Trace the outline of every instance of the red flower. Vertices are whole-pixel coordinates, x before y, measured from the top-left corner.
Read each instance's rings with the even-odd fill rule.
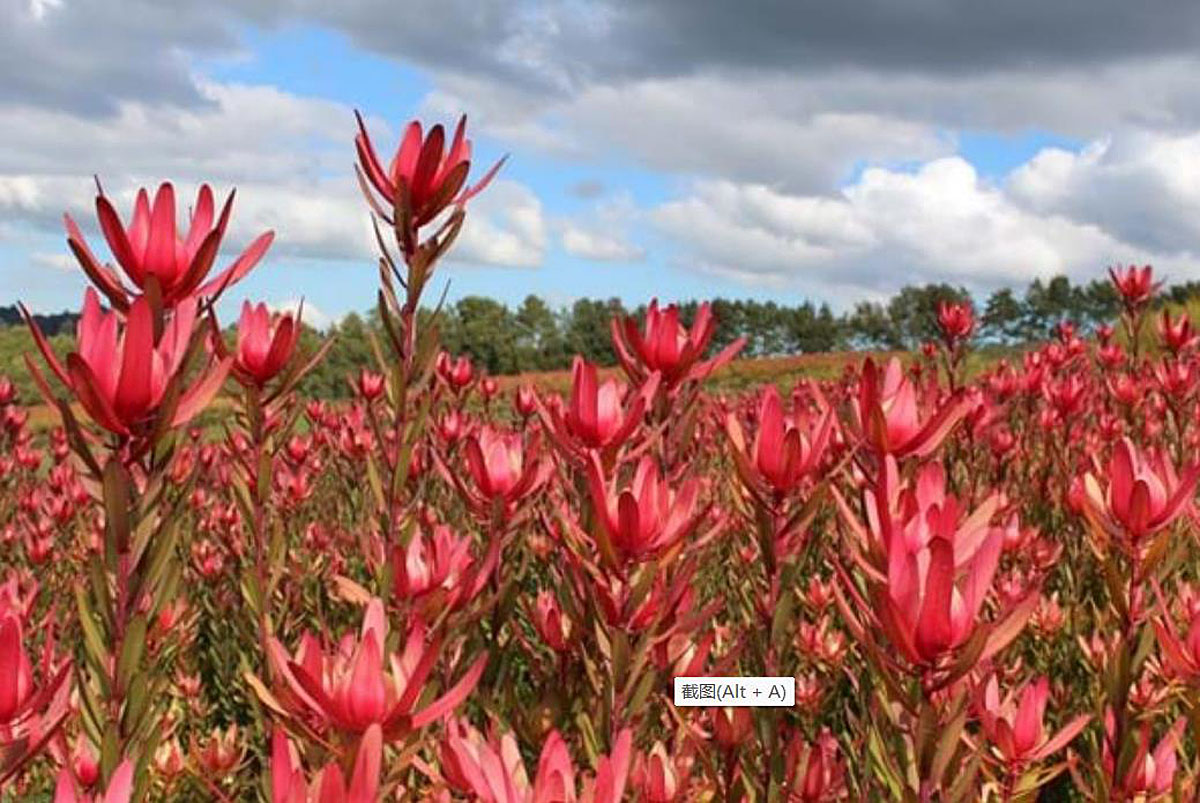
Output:
[[[1181,313],[1178,318],[1173,319],[1169,309],[1163,309],[1161,316],[1158,321],[1158,332],[1165,347],[1173,353],[1177,354],[1194,346],[1200,339],[1192,325],[1190,318],[1186,312]]]
[[[1173,675],[1194,684],[1200,681],[1200,614],[1193,617],[1185,637],[1181,638],[1169,615],[1154,623],[1165,666]]]
[[[641,384],[655,371],[660,372],[665,386],[672,389],[685,381],[704,379],[716,369],[731,361],[745,344],[745,338],[739,338],[708,361],[701,360],[716,331],[716,323],[708,303],[700,304],[690,330],[681,324],[679,309],[674,303],[660,311],[656,299],[651,301],[645,316],[644,329],[640,332],[634,317],[614,318],[611,325],[613,344],[622,366],[632,381]]]
[[[597,758],[594,776],[584,781],[582,794],[577,793],[575,768],[565,742],[558,731],[552,731],[546,739],[538,763],[537,773],[531,786],[522,762],[519,749],[511,733],[485,740],[480,732],[463,721],[449,727],[441,752],[442,775],[456,790],[474,795],[475,799],[485,803],[619,803],[624,794],[632,753],[632,732],[626,728],[618,734],[611,754]]]
[[[923,417],[919,409],[916,387],[905,374],[898,359],[892,358],[883,372],[879,370],[869,357],[864,363],[852,422],[868,448],[880,455],[890,454],[900,459],[910,456],[923,457],[934,451],[963,416],[970,410],[971,402],[961,391],[950,397],[931,415]]]
[[[540,440],[536,433],[526,445],[520,433],[507,432],[485,425],[466,440],[465,447],[467,465],[474,487],[469,489],[456,474],[451,474],[444,465],[439,464],[444,476],[459,489],[473,509],[480,514],[488,514],[497,503],[507,516],[546,480],[550,466],[542,461],[539,454]]]
[[[588,467],[588,479],[592,500],[600,526],[608,541],[621,557],[634,560],[649,559],[669,549],[694,530],[706,513],[708,508],[698,508],[700,484],[697,479],[688,480],[678,491],[672,490],[667,480],[661,477],[657,464],[651,456],[643,456],[639,462],[631,485],[620,491],[606,487],[603,469],[598,455],[593,452]]]
[[[433,613],[456,609],[476,596],[486,582],[499,557],[499,541],[493,541],[494,545],[481,565],[477,566],[471,549],[473,539],[455,535],[446,525],[437,525],[429,537],[420,528],[412,533],[407,547],[395,547],[392,560],[396,597],[417,603],[422,611]]]
[[[300,333],[299,319],[290,313],[271,315],[263,303],[253,306],[247,301],[243,305],[238,327],[237,352],[233,368],[235,375],[244,382],[261,388],[281,371],[291,358]]]
[[[937,321],[943,340],[951,346],[969,339],[974,330],[975,322],[970,304],[965,302],[959,303],[951,303],[944,301],[939,301],[937,305]]]
[[[371,725],[358,743],[353,772],[347,786],[341,767],[334,761],[320,770],[310,783],[306,782],[298,753],[282,729],[276,728],[272,737],[271,776],[271,803],[376,803],[379,799],[380,774],[382,761],[382,740],[379,725]]]
[[[867,524],[863,525],[836,491],[835,497],[873,579],[874,617],[890,643],[914,666],[935,667],[961,647],[977,632],[979,613],[992,585],[1004,544],[1004,529],[990,524],[1000,501],[994,494],[969,515],[955,497],[945,492],[945,476],[939,463],[926,464],[912,487],[900,489],[896,460],[887,457],[876,485],[864,492]],[[977,661],[993,655],[1016,636],[1038,598],[1031,593],[1020,604],[1008,609],[989,631]],[[862,613],[843,607],[842,612],[856,631]]]
[[[158,188],[152,207],[146,189],[139,189],[131,222],[127,229],[102,190],[96,200],[99,223],[113,255],[131,282],[144,292],[154,278],[164,305],[170,307],[193,296],[216,296],[245,276],[263,256],[273,240],[273,232],[268,231],[258,236],[233,264],[208,282],[204,282],[213,265],[229,219],[234,193],[230,193],[218,218],[214,219],[213,193],[208,185],[201,185],[186,235],[181,239],[176,228],[175,194],[169,181]],[[131,294],[111,267],[101,265],[92,253],[78,227],[69,215],[64,215],[69,245],[89,278],[116,309],[128,309]]]
[[[52,666],[49,650],[44,653],[42,664],[42,688],[35,687],[34,668],[25,650],[21,620],[14,614],[0,615],[0,786],[40,751],[55,733],[67,715],[71,663],[66,660]]]
[[[757,428],[752,446],[747,448],[744,433],[736,415],[731,412],[726,418],[726,430],[733,447],[733,454],[739,474],[749,489],[756,490],[765,487],[783,495],[795,490],[804,479],[816,471],[823,458],[833,430],[834,416],[831,409],[824,406],[819,421],[813,422],[803,411],[786,417],[780,396],[774,385],[768,385],[761,394],[757,416]]]
[[[1153,281],[1152,266],[1146,265],[1139,269],[1132,265],[1125,268],[1114,267],[1109,269],[1110,277],[1114,286],[1122,298],[1123,302],[1128,310],[1136,310],[1149,301],[1158,287]]]
[[[384,739],[391,741],[431,723],[458,706],[472,692],[484,669],[487,656],[480,656],[450,690],[434,701],[416,710],[441,647],[437,640],[427,645],[425,628],[417,622],[409,628],[402,654],[387,656],[388,627],[382,602],[376,598],[367,605],[359,638],[345,637],[335,652],[325,655],[316,639],[306,632],[293,660],[276,639],[271,639],[269,657],[274,670],[285,682],[280,699],[259,685],[256,689],[266,705],[281,713],[351,734],[362,734],[375,724],[381,726]]]
[[[1103,487],[1099,478],[1090,472],[1083,477],[1085,515],[1110,536],[1127,538],[1129,543],[1135,544],[1143,538],[1166,527],[1187,509],[1200,476],[1200,464],[1194,463],[1186,466],[1181,476],[1177,475],[1174,465],[1159,454],[1150,457],[1142,454],[1127,437],[1117,444],[1109,465],[1107,489]]]
[[[538,592],[534,609],[531,617],[538,632],[547,645],[557,652],[567,652],[570,648],[571,628],[571,620],[565,616],[556,598],[553,593],[544,590]]]
[[[461,116],[448,152],[444,150],[445,130],[441,124],[434,125],[425,136],[420,121],[410,121],[386,173],[377,157],[361,116],[356,112],[359,128],[355,142],[359,160],[360,181],[363,174],[386,202],[389,210],[396,208],[398,198],[406,202],[415,228],[427,224],[451,204],[461,207],[490,183],[503,163],[502,157],[476,185],[464,189],[470,168],[471,142],[465,138],[466,116]],[[391,223],[391,215],[377,209],[381,216]]]
[[[386,389],[386,380],[382,374],[363,368],[360,372],[358,378],[353,384],[353,390],[369,403],[381,397]]]
[[[797,803],[828,803],[848,798],[845,780],[845,761],[841,758],[837,742],[831,733],[826,729],[821,731],[815,743],[810,745],[797,736],[789,744],[787,753],[789,770],[787,776],[788,800]]]
[[[602,383],[598,382],[596,366],[576,355],[573,365],[571,398],[564,413],[560,404],[542,408],[542,416],[548,430],[553,436],[555,441],[567,455],[582,460],[587,450],[616,449],[622,446],[641,422],[648,403],[658,387],[659,374],[652,374],[640,390],[631,393],[619,380],[611,378]]]
[[[94,421],[109,431],[124,437],[150,431],[171,384],[184,382],[182,362],[188,350],[196,314],[196,299],[182,300],[172,312],[157,342],[154,333],[154,314],[145,295],[133,300],[122,327],[119,313],[102,311],[95,290],[87,289],[82,314],[77,325],[76,351],[68,356],[66,370],[62,366],[29,313],[24,314],[46,362],[62,382],[69,387]],[[230,369],[232,357],[213,362],[182,393],[170,414],[170,427],[184,426],[209,403],[220,389]],[[48,396],[52,395],[42,376],[34,369],[37,380]]]
[[[129,803],[133,788],[133,765],[126,759],[115,770],[103,795],[91,795],[78,790],[69,768],[64,767],[59,773],[56,785],[54,803]]]
[[[1090,716],[1084,715],[1077,717],[1052,736],[1045,732],[1043,722],[1046,705],[1049,695],[1049,681],[1044,675],[1020,689],[1019,698],[1012,691],[1001,700],[997,678],[993,675],[979,689],[976,702],[976,711],[985,734],[1005,763],[1013,765],[1042,761],[1068,745],[1090,721]]]

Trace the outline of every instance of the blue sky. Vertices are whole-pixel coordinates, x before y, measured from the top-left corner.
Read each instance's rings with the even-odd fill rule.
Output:
[[[186,198],[202,180],[239,193],[226,259],[262,227],[276,228],[278,241],[267,259],[226,301],[226,316],[245,297],[285,307],[302,297],[320,322],[371,306],[376,281],[365,210],[353,181],[353,109],[366,112],[377,149],[388,155],[408,118],[452,124],[460,111],[469,112],[477,175],[506,152],[510,157],[497,183],[472,203],[463,237],[440,273],[452,299],[480,293],[514,305],[530,292],[562,305],[581,297],[620,297],[628,303],[716,296],[827,302],[839,309],[888,294],[907,282],[950,281],[979,293],[1061,273],[1086,282],[1117,261],[1154,261],[1176,278],[1191,278],[1200,198],[1200,125],[1186,42],[1113,8],[1126,51],[1106,51],[1111,31],[1079,32],[1073,49],[1013,40],[1005,50],[984,36],[988,22],[948,9],[902,44],[879,48],[845,35],[834,19],[824,34],[801,15],[729,20],[716,6],[700,5],[687,15],[668,2],[649,1],[636,13],[601,0],[554,5],[498,0],[424,7],[425,0],[395,6],[367,0],[317,10],[297,0],[184,0],[169,12],[134,15],[118,25],[100,4],[20,1],[3,7],[15,50],[0,97],[0,236],[1,305],[21,299],[44,311],[75,306],[83,285],[63,246],[60,212],[71,211],[106,257],[91,217],[93,171],[126,210],[136,187],[171,179]],[[980,40],[932,59],[920,38],[954,33]],[[1039,23],[1040,4],[1022,1],[1012,11]]]

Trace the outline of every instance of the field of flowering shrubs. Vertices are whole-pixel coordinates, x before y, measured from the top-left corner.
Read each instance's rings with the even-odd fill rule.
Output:
[[[221,800],[328,803],[437,799],[493,802],[1195,800],[1200,792],[1200,587],[1196,573],[1199,338],[1186,318],[1157,311],[1150,267],[1111,270],[1125,309],[1119,321],[1085,337],[1064,321],[1049,344],[967,381],[964,367],[975,323],[968,305],[938,309],[942,340],[908,361],[865,359],[836,380],[716,396],[704,380],[736,357],[740,344],[709,354],[714,322],[706,306],[686,328],[672,305],[611,323],[623,378],[598,379],[596,367],[577,359],[566,394],[521,385],[511,394],[439,348],[435,316],[418,315],[437,267],[496,168],[469,184],[470,150],[461,121],[447,147],[443,128],[410,124],[386,170],[359,121],[358,174],[378,236],[379,311],[384,333],[347,406],[301,399],[295,388],[323,353],[297,353],[298,318],[245,304],[233,343],[222,338],[212,302],[255,267],[273,241],[266,232],[230,261],[220,247],[233,207],[203,186],[181,225],[171,184],[139,193],[130,216],[99,189],[95,213],[113,263],[104,262],[68,216],[68,245],[89,279],[73,351],[56,354],[33,322],[29,367],[59,422],[46,439],[30,434],[27,399],[0,380],[0,799],[64,801]],[[795,676],[795,707],[674,707],[674,676]],[[225,389],[212,427],[194,421]]]

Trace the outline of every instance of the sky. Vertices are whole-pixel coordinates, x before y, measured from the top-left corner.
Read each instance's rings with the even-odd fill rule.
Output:
[[[1126,0],[1020,0],[991,4],[946,0],[762,0],[740,3],[705,0],[342,0],[0,0],[0,306],[21,300],[39,312],[78,308],[85,283],[65,244],[61,215],[70,212],[103,258],[110,258],[94,222],[95,175],[126,216],[137,189],[172,181],[184,206],[205,181],[222,197],[236,187],[233,220],[220,261],[225,265],[262,230],[275,230],[275,243],[259,267],[224,300],[223,318],[246,298],[284,309],[304,298],[306,319],[319,326],[372,305],[377,278],[369,216],[353,175],[354,110],[362,111],[377,149],[389,158],[408,119],[451,126],[466,113],[476,176],[507,153],[499,178],[469,206],[466,226],[433,289],[454,299],[478,293],[515,305],[532,292],[559,306],[582,297],[618,297],[627,302],[734,297],[830,303],[838,311],[912,283],[951,282],[978,294],[1060,274],[1086,282],[1114,264],[1151,263],[1169,280],[1200,279],[1200,3],[1156,0],[1152,10]]]

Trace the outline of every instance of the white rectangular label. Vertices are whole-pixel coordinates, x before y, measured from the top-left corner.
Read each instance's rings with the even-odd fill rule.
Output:
[[[791,676],[777,677],[674,677],[674,702],[676,706],[736,707],[789,707],[795,704],[795,678]]]

